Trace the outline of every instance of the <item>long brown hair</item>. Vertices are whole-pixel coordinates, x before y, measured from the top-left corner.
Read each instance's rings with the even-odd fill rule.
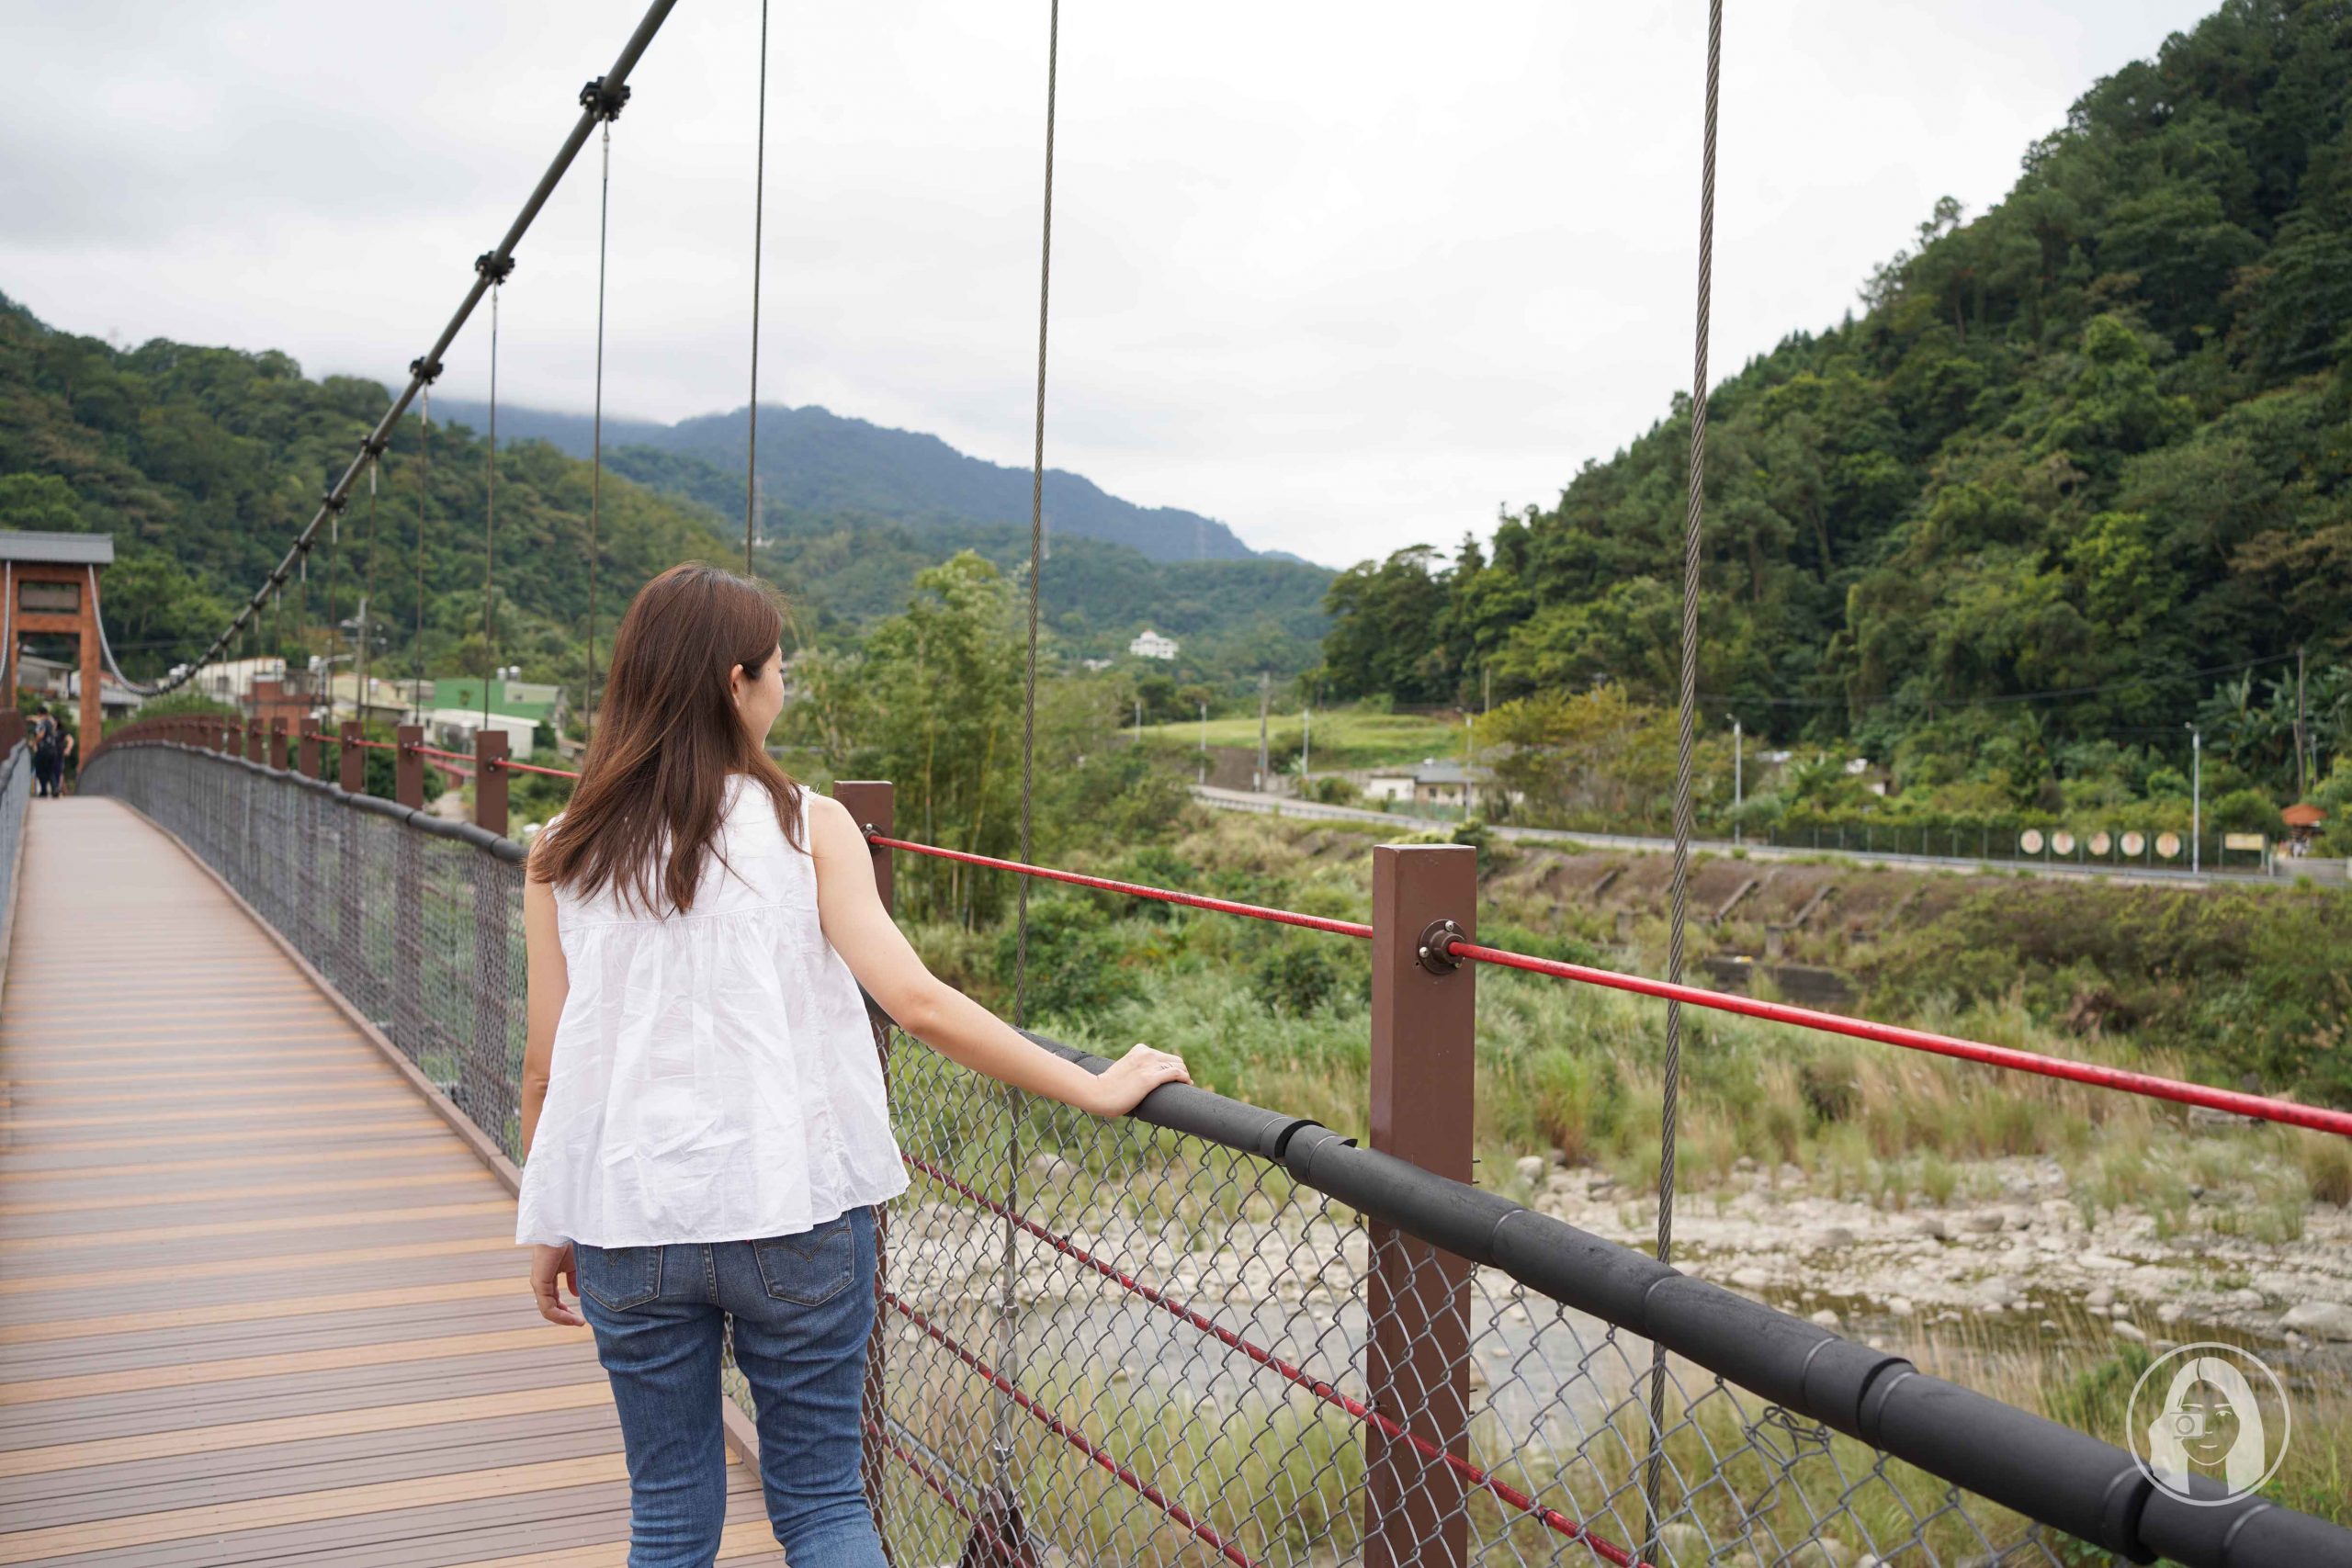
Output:
[[[729,774],[740,773],[768,793],[788,840],[802,843],[800,787],[767,757],[759,740],[748,734],[730,697],[729,673],[739,664],[752,677],[777,654],[784,615],[777,595],[763,584],[707,565],[687,563],[662,572],[639,591],[620,623],[596,726],[577,786],[560,821],[533,848],[531,877],[588,897],[610,886],[624,904],[649,912],[689,910],[705,865],[720,827]]]

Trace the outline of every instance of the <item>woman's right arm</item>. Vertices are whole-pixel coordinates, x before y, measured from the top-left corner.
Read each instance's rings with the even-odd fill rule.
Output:
[[[526,953],[526,1026],[519,1113],[522,1147],[527,1160],[550,1078],[556,1027],[568,996],[568,969],[560,942],[553,887],[526,874],[524,904]]]
[[[1099,1077],[1037,1045],[974,1001],[930,974],[882,903],[875,882],[870,850],[849,812],[831,798],[803,791],[804,824],[817,866],[820,915],[824,935],[870,996],[902,1028],[958,1064],[1019,1089],[1105,1117],[1125,1114],[1161,1084],[1192,1081],[1181,1057],[1138,1043]]]

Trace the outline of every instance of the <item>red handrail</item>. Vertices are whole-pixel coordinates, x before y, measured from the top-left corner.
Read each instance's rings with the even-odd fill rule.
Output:
[[[2238,1092],[1812,1010],[1548,959],[1453,939],[1444,943],[1445,953],[1455,959],[1486,963],[1733,1013],[2055,1078],[2352,1137],[2352,1113]],[[1111,892],[1367,939],[1374,935],[1371,926],[1069,872],[867,833],[871,844]]]

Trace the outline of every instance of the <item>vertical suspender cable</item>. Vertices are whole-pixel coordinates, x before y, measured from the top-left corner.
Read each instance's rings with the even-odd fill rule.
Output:
[[[1026,615],[1019,834],[1020,859],[1033,861],[1035,748],[1044,529],[1042,501],[1049,313],[1054,164],[1058,55],[1058,0],[1050,0],[1041,229],[1038,336],[1034,416],[1032,508]],[[1014,1362],[1015,1234],[1011,1216],[1016,1210],[1020,1158],[1017,1106],[1008,1093],[1006,1217],[1003,1232],[998,1325],[1000,1365],[1010,1369]],[[999,1399],[992,1448],[997,1495],[1016,1540],[1026,1540],[1009,1486],[1011,1403]],[[1013,1013],[1016,1026],[1025,1021],[1029,887],[1023,878],[1016,893],[1016,953]]]
[[[745,510],[744,570],[746,576],[752,574],[758,488],[756,464],[759,382],[759,343],[764,182],[764,151],[767,100],[768,29],[769,15],[767,0],[762,0],[759,58],[751,337]]]
[[[496,658],[494,615],[494,571],[497,380],[501,283],[493,282],[491,291],[491,313],[485,533],[483,626],[485,644],[481,690],[481,730],[489,728],[491,683]]]
[[[601,416],[605,355],[606,259],[609,209],[610,117],[603,127],[600,201],[596,333],[592,440],[592,483],[586,553],[587,590],[585,670],[582,697],[583,738],[593,739],[596,666],[594,651],[601,481]]]
[[[1710,0],[1704,98],[1690,437],[1684,534],[1676,775],[1674,784],[1668,979],[1679,985],[1683,973],[1692,809],[1698,625],[1709,381],[1708,358],[1718,123],[1722,0]],[[1682,1020],[1679,1002],[1667,1002],[1656,1240],[1657,1257],[1662,1263],[1670,1259],[1676,1181],[1676,1151]],[[1647,1544],[1654,1550],[1662,1481],[1666,1369],[1663,1350],[1654,1346],[1650,1396],[1652,1428],[1645,1494],[1648,1521]]]
[[[421,393],[421,429],[419,501],[415,564],[415,619],[412,660],[413,668],[412,722],[421,723],[423,716],[424,645],[426,570],[425,560],[430,472],[430,393],[428,385]]]
[[[368,618],[373,597],[377,545],[377,501],[381,463],[380,456],[369,472],[369,494],[363,580],[356,617],[357,641],[355,660],[356,689],[354,719],[365,726],[369,695],[368,667],[370,631]]]

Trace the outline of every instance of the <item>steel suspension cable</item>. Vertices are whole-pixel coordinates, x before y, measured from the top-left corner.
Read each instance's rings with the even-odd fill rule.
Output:
[[[491,292],[491,314],[485,534],[485,566],[483,604],[484,660],[481,680],[481,731],[489,728],[491,685],[496,657],[494,609],[494,575],[497,393],[500,299],[503,289],[503,277],[493,282]]]
[[[356,692],[354,719],[364,727],[370,691],[368,668],[370,634],[368,617],[374,595],[378,538],[378,496],[382,462],[380,450],[376,463],[370,470],[363,582],[356,616],[357,639],[355,660]]]
[[[582,698],[583,739],[593,739],[596,675],[594,652],[601,486],[601,420],[605,364],[607,240],[608,236],[611,120],[619,111],[616,106],[606,117],[602,140],[595,345],[592,445],[591,505],[588,521],[586,558],[587,589],[585,663]]]
[[[1708,391],[1708,359],[1718,123],[1722,0],[1710,0],[1705,72],[1690,431],[1684,529],[1676,769],[1673,793],[1668,984],[1679,987],[1684,974],[1690,851],[1693,829],[1692,787]],[[1681,1000],[1670,994],[1667,999],[1660,1124],[1660,1159],[1657,1189],[1656,1256],[1662,1264],[1671,1260],[1682,1027]],[[1654,1555],[1663,1483],[1666,1363],[1664,1348],[1653,1344],[1649,1395],[1651,1424],[1645,1483],[1645,1555]]]
[[[1037,347],[1033,425],[1032,509],[1024,640],[1023,697],[1018,837],[1020,859],[1033,859],[1036,698],[1044,536],[1042,496],[1048,357],[1054,163],[1057,108],[1058,0],[1050,0],[1042,197]],[[1017,1207],[1020,1164],[1019,1108],[1010,1090],[1003,1095],[1007,1118],[1005,1201],[1008,1215],[1002,1222],[998,1320],[999,1364],[1012,1370],[1014,1361],[1015,1264],[1016,1230],[1008,1212]],[[1012,1406],[998,1401],[992,1443],[993,1479],[1006,1518],[1017,1534],[1024,1530],[1010,1489]],[[1029,898],[1025,878],[1016,889],[1016,945],[1012,1018],[1017,1028],[1025,1022]]]
[[[426,567],[425,558],[430,477],[430,396],[428,385],[422,394],[419,486],[415,561],[415,618],[412,653],[412,696],[413,722],[421,723],[423,716],[424,644]]]
[[[745,507],[744,575],[752,575],[758,488],[756,459],[759,387],[759,346],[763,216],[765,127],[766,121],[769,16],[768,0],[762,0],[759,55],[757,129],[756,134],[753,251],[752,271],[752,305]]]
[[[379,446],[440,370],[442,359],[489,288],[489,278],[479,276],[429,350],[410,363],[411,377],[370,433],[367,446]],[[582,112],[491,255],[504,265],[527,231],[597,125],[596,112],[583,105]],[[627,79],[673,8],[677,0],[652,0],[607,73],[592,84],[609,95],[624,92]],[[174,690],[249,632],[258,637],[257,618],[267,588],[255,593],[198,658],[162,683],[160,690]],[[345,468],[272,577],[274,582],[284,582],[297,549],[316,536],[334,503],[347,499],[372,454],[365,447]]]

